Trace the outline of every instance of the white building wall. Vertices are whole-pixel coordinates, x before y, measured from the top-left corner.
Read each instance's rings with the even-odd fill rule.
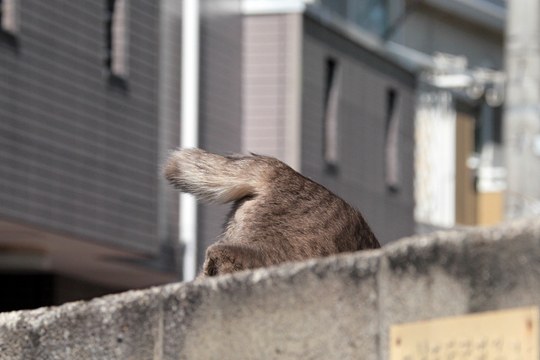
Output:
[[[451,228],[455,223],[455,189],[456,119],[456,115],[449,92],[425,92],[419,96],[416,119],[415,137],[416,141],[415,156],[415,220],[420,223]]]

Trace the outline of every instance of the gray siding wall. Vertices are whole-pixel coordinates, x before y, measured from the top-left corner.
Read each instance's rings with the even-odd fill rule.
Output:
[[[0,217],[40,226],[91,240],[141,251],[155,251],[157,246],[157,101],[156,97],[158,48],[157,35],[158,3],[151,1],[130,1],[130,43],[128,91],[110,87],[105,75],[104,60],[104,33],[105,1],[53,1],[21,0],[19,47],[17,51],[5,42],[0,42]]]
[[[159,85],[159,164],[163,164],[170,151],[178,147],[180,142],[181,87],[182,23],[182,1],[174,0],[162,0],[160,8],[160,30]],[[168,184],[160,173],[159,186],[159,229],[158,236],[162,243],[178,246],[179,238],[178,234],[179,216],[179,193]]]
[[[283,160],[285,148],[286,92],[286,67],[287,37],[290,31],[286,15],[256,15],[244,17],[244,52],[243,101],[244,107],[243,148],[244,152],[251,152],[273,156]]]
[[[250,152],[273,156],[278,158],[295,168],[299,168],[300,138],[299,134],[300,122],[300,93],[301,39],[301,28],[302,14],[266,14],[246,15],[243,19],[243,95],[243,152]]]
[[[209,0],[201,2],[201,53],[200,64],[201,68],[200,91],[200,144],[202,148],[215,152],[222,153],[240,152],[242,148],[242,50],[242,33],[241,0]],[[204,258],[205,250],[216,238],[220,234],[229,206],[223,206],[200,204],[199,209],[198,246],[198,258],[201,265]]]
[[[364,215],[381,242],[385,243],[414,232],[413,208],[413,149],[414,77],[380,57],[376,56],[337,33],[323,26],[306,15],[304,21],[302,117],[302,173],[323,184],[359,209]],[[341,85],[338,109],[338,158],[337,171],[328,171],[323,156],[323,121],[325,82],[325,61],[330,56],[338,61],[341,73]],[[399,97],[399,113],[400,117],[399,140],[400,188],[397,193],[390,193],[385,186],[385,155],[386,95],[389,88],[395,89]]]

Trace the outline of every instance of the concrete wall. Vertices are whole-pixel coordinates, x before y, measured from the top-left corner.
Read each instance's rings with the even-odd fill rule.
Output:
[[[155,2],[129,1],[129,73],[126,90],[110,83],[105,64],[105,1],[48,1],[30,0],[19,2],[20,32],[15,36],[16,44],[9,43],[0,37],[0,219],[28,224],[133,251],[156,252],[159,247],[156,237],[157,221],[157,123],[158,7]]]
[[[99,298],[89,302],[77,302],[54,308],[0,314],[0,359],[250,359],[254,358],[305,359],[387,359],[389,328],[393,324],[482,311],[540,305],[540,218],[488,229],[457,232],[444,232],[401,240],[380,250],[339,256],[247,272],[189,283],[171,285]]]

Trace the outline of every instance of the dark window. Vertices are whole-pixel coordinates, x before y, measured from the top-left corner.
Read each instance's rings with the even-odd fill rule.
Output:
[[[400,117],[399,113],[398,92],[394,89],[388,89],[386,93],[386,108],[385,131],[385,181],[388,192],[397,192],[399,189],[399,171],[399,121]]]
[[[505,8],[507,7],[507,0],[483,0],[500,7]]]
[[[128,29],[128,0],[106,0],[105,28],[105,55],[104,62],[109,74],[114,78],[126,79],[128,75],[128,40],[129,36]]]
[[[112,27],[114,8],[115,0],[107,0],[106,3],[105,27],[105,47],[106,45],[105,54],[105,64],[107,69],[111,70],[112,54]]]
[[[492,139],[495,144],[497,144],[501,145],[502,143],[502,126],[503,128],[502,119],[502,106],[498,106],[500,107],[495,107],[493,110]]]
[[[321,4],[325,9],[338,16],[357,25],[366,30],[382,36],[389,24],[388,17],[389,0],[321,0]]]
[[[502,145],[502,106],[493,107],[484,102],[478,104],[476,115],[477,120],[475,124],[475,152],[481,153],[485,144],[492,143],[498,145]]]
[[[0,279],[2,286],[2,295],[0,298],[0,312],[9,311],[31,309],[40,307],[53,305],[54,295],[53,276],[48,274],[40,274],[28,273],[22,274],[0,273]]]
[[[322,0],[321,3],[323,7],[335,14],[340,16],[341,17],[346,18],[348,10],[348,4],[349,0]]]
[[[19,0],[0,0],[0,27],[2,31],[15,35],[18,31],[18,14]]]
[[[333,166],[337,165],[338,155],[338,115],[339,101],[340,83],[339,64],[335,58],[327,58],[325,65],[325,81],[324,104],[324,122],[323,155],[325,160],[328,165]]]
[[[363,28],[378,35],[382,35],[387,27],[389,22],[388,19],[388,1],[384,0],[368,0],[364,1],[350,1],[349,18],[351,21]]]
[[[11,45],[14,49],[18,49],[18,40],[17,36],[19,24],[18,14],[19,0],[0,0],[0,43]]]

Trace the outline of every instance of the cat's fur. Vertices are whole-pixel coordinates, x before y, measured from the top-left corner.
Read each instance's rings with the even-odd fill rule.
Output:
[[[169,182],[181,191],[193,194],[200,199],[220,203],[234,202],[223,234],[219,240],[207,249],[203,272],[207,277],[241,270],[268,266],[288,261],[294,261],[365,249],[380,248],[379,243],[360,213],[326,188],[303,176],[282,162],[274,158],[256,155],[244,156],[221,156],[198,149],[184,149],[173,152],[165,165],[164,172]]]

